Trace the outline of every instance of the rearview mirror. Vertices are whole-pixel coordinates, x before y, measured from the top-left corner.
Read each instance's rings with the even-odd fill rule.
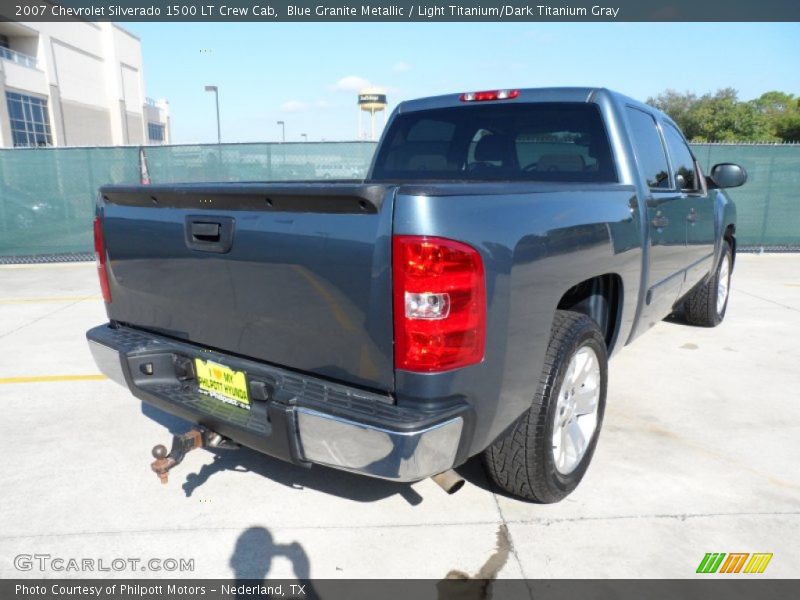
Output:
[[[715,186],[719,188],[730,188],[742,186],[747,180],[747,173],[745,169],[739,165],[732,163],[721,163],[713,166],[711,170],[710,177]]]

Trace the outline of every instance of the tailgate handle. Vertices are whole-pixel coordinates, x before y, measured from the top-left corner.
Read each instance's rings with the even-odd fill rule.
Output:
[[[228,253],[232,248],[235,226],[235,220],[231,217],[212,215],[190,215],[185,218],[185,242],[188,248],[196,251],[218,253]]]
[[[220,241],[220,234],[221,224],[219,223],[205,222],[191,222],[191,234],[194,240],[198,242],[216,242]]]

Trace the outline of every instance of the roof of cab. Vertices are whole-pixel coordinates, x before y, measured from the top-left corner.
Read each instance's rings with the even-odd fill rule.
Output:
[[[519,89],[520,95],[513,101],[518,102],[593,102],[601,95],[613,96],[624,103],[644,108],[663,117],[667,116],[657,109],[620,93],[601,87],[550,87],[548,88],[533,88]],[[397,113],[401,113],[465,105],[460,99],[460,93],[455,93],[404,101],[397,106]],[[518,89],[516,88],[502,88],[506,89]],[[504,102],[503,99],[496,102]]]

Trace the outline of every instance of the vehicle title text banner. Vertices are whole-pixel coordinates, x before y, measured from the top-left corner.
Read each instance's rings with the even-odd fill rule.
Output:
[[[560,2],[556,0],[374,0],[55,0],[0,0],[0,20],[11,21],[111,21],[285,22],[476,22],[547,22],[566,21],[585,22],[602,21],[663,22],[800,21],[800,2],[781,0],[761,0],[757,2],[731,2],[727,0],[605,0]]]

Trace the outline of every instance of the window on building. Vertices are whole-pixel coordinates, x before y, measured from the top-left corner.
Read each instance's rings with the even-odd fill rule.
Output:
[[[0,47],[8,49],[10,49],[10,45],[9,39],[6,35],[0,34]]]
[[[165,142],[165,125],[163,124],[149,122],[148,125],[148,137],[151,142]]]
[[[36,146],[47,146],[52,144],[52,139],[46,99],[12,92],[6,92],[13,144],[15,147]]]

